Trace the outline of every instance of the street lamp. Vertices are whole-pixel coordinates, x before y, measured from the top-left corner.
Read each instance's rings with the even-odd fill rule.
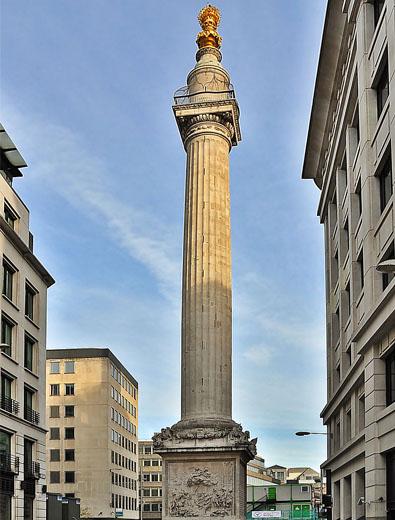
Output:
[[[395,271],[395,259],[390,259],[382,261],[376,266],[376,271],[383,273],[394,273]]]
[[[328,433],[326,432],[315,432],[303,431],[299,431],[294,433],[296,434],[294,435],[299,436],[317,435],[328,435]]]

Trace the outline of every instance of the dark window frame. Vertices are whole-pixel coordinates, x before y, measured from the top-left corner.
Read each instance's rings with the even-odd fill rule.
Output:
[[[388,406],[395,402],[395,346],[385,358],[386,372],[386,402],[387,406]]]

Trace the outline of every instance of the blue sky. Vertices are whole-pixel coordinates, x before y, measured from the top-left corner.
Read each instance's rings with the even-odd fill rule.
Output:
[[[3,0],[1,18],[1,110],[3,123],[29,165],[14,186],[30,209],[36,253],[57,280],[48,299],[48,348],[95,346],[109,346],[140,383],[140,438],[145,438],[180,419],[180,299],[185,155],[171,110],[173,92],[185,84],[187,74],[195,64],[197,15],[204,2],[193,0],[112,0],[35,0]],[[319,414],[325,401],[324,298],[323,232],[316,216],[319,192],[311,181],[301,181],[301,171],[325,9],[326,0],[217,0],[222,13],[223,63],[230,72],[241,110],[242,143],[231,152],[231,173],[234,333],[234,417],[257,438],[259,451],[269,464],[318,466],[325,459],[325,437],[296,438],[294,432],[301,429],[322,430]]]

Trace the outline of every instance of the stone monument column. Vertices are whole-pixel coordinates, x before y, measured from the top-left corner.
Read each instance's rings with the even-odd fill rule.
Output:
[[[201,10],[198,18],[202,28],[197,38],[196,65],[187,77],[187,86],[175,93],[173,109],[187,156],[185,202],[182,305],[182,371],[181,420],[171,427],[165,428],[153,438],[155,451],[163,457],[163,518],[203,518],[215,516],[245,519],[246,463],[256,454],[255,443],[232,418],[232,301],[230,223],[229,152],[240,141],[239,110],[228,72],[221,65],[222,57],[220,51],[221,38],[217,32],[221,14],[215,7],[209,5]]]

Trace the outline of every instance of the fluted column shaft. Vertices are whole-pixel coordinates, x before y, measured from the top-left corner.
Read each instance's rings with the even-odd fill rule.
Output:
[[[187,154],[185,208],[183,270],[182,313],[182,420],[195,419],[231,419],[232,397],[232,369],[231,365],[232,351],[232,316],[229,167],[230,134],[226,126],[219,123],[206,122],[193,125],[184,141]]]

